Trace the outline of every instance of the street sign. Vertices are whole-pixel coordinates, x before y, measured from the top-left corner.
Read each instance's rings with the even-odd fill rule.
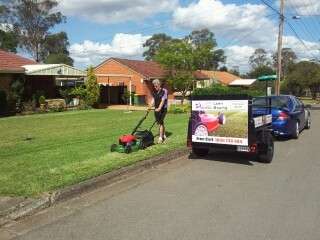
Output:
[[[257,78],[259,81],[265,81],[276,80],[277,79],[277,75],[269,75],[265,76],[261,76]]]

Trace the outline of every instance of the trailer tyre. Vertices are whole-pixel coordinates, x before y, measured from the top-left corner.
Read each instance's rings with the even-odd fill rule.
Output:
[[[259,160],[264,163],[271,163],[273,158],[274,152],[274,139],[271,133],[267,133],[266,132],[265,137],[266,138],[263,144],[261,144],[258,154],[259,156]]]
[[[116,151],[117,145],[116,144],[112,144],[110,148],[111,153],[112,152]]]
[[[208,154],[209,150],[210,149],[204,148],[192,148],[192,152],[196,155],[200,157],[202,157]]]

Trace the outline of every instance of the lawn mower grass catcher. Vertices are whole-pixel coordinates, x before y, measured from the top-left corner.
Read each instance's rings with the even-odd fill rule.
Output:
[[[142,118],[138,124],[134,129],[130,135],[125,135],[119,138],[119,144],[112,144],[110,148],[111,153],[116,151],[116,152],[129,154],[133,151],[136,151],[140,149],[142,150],[154,144],[154,136],[151,130],[154,125],[156,121],[153,123],[149,130],[139,131],[138,130],[138,129],[144,120],[145,120],[149,113],[149,111],[147,111],[146,115]],[[154,109],[149,109],[152,110]]]

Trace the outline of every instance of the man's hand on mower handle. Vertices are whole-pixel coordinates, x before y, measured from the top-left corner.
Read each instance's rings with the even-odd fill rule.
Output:
[[[148,113],[149,111],[157,111],[155,108],[149,108],[147,110]],[[159,110],[158,110],[159,111]]]

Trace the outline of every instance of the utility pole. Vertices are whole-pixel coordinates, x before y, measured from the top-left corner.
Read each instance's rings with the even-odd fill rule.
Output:
[[[284,13],[284,1],[282,0],[280,0],[280,10],[279,21],[278,40],[277,60],[277,77],[276,81],[275,94],[278,95],[280,94],[280,83],[282,71],[282,41],[283,31]]]

